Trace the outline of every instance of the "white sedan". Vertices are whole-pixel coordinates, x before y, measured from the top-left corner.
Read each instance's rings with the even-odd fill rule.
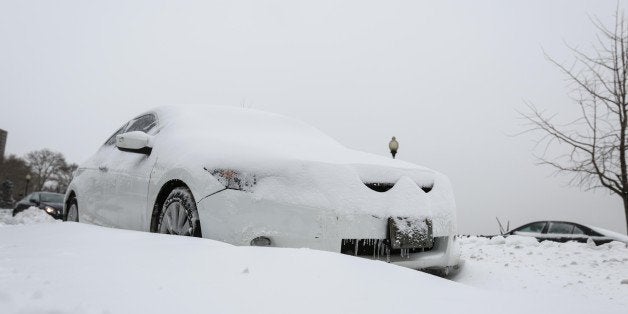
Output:
[[[449,180],[442,174],[414,164],[349,149],[314,128],[294,119],[254,110],[214,106],[170,106],[158,108],[140,115],[121,126],[84,165],[78,169],[65,197],[65,217],[69,220],[127,229],[208,238],[233,244],[297,248],[304,247],[382,260],[415,269],[438,269],[447,271],[459,265],[458,244],[454,236],[456,232],[455,204]]]

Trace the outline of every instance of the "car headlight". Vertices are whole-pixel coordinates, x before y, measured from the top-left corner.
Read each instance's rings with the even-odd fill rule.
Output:
[[[210,171],[206,169],[208,171],[227,189],[242,190],[246,191],[251,190],[256,183],[256,175],[249,173],[245,173],[238,171],[230,169],[215,169]]]
[[[55,210],[54,208],[49,206],[45,206],[44,210],[48,213],[51,214],[55,213],[56,212],[56,208]]]

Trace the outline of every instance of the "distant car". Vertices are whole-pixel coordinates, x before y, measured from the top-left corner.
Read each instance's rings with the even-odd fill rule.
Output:
[[[18,202],[13,210],[13,216],[31,207],[37,207],[44,211],[56,219],[63,219],[63,208],[64,194],[48,192],[33,192]]]
[[[236,245],[268,246],[318,249],[385,261],[415,269],[453,269],[459,264],[454,196],[448,178],[433,170],[403,161],[352,150],[305,123],[283,116],[250,109],[215,106],[166,106],[144,113],[123,124],[76,172],[66,195],[65,206],[68,221],[78,221],[119,228],[208,238]]]
[[[623,242],[628,244],[628,236],[611,231],[596,227],[588,226],[570,222],[560,221],[538,221],[524,225],[505,234],[505,236],[510,235],[528,236],[537,238],[540,241],[548,240],[558,242],[566,242],[570,241],[585,242],[591,239],[598,245],[615,241]]]

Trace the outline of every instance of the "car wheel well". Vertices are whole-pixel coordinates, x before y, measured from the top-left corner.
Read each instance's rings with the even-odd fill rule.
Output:
[[[176,180],[171,180],[167,182],[163,185],[156,198],[151,217],[150,232],[157,232],[157,227],[158,227],[160,211],[161,207],[164,203],[170,192],[176,188],[183,187],[190,189],[183,181],[175,179]]]
[[[67,199],[66,203],[65,204],[67,208],[69,206],[72,199],[76,199],[76,195],[74,191],[70,191],[70,192]]]
[[[76,194],[73,190],[69,192],[68,197],[64,205],[63,212],[62,214],[63,220],[67,220],[67,216],[70,205],[71,207],[72,201],[76,202]]]

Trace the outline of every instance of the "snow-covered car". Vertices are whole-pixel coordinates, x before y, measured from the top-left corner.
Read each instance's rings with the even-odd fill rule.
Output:
[[[238,245],[247,245],[317,249],[382,260],[416,269],[451,269],[459,265],[459,252],[456,238],[456,218],[454,197],[449,180],[440,173],[414,164],[349,149],[316,129],[299,121],[279,115],[254,110],[219,106],[165,106],[142,114],[121,126],[89,160],[79,167],[65,197],[66,219],[120,228],[208,238]]]
[[[563,242],[574,241],[586,243],[587,241],[592,240],[598,245],[615,241],[623,242],[628,244],[628,236],[598,227],[581,225],[576,223],[563,221],[536,221],[522,226],[512,230],[504,235],[514,235],[534,237],[540,241],[550,240],[548,241]]]

